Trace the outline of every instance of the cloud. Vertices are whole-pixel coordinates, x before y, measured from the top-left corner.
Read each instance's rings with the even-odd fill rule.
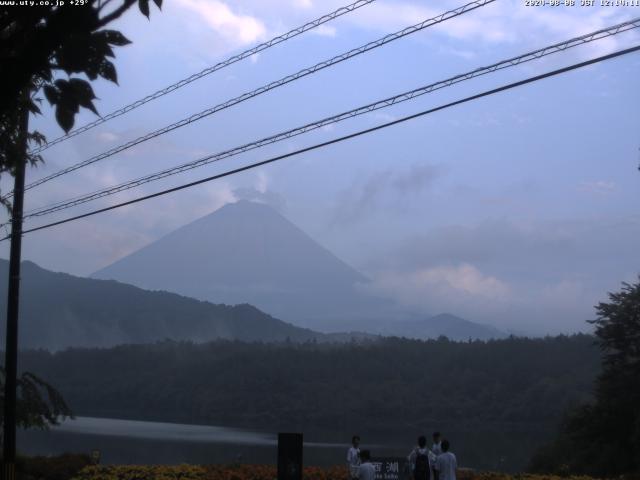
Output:
[[[406,303],[424,306],[432,306],[432,302],[428,299],[434,296],[451,298],[460,301],[460,296],[497,301],[506,299],[510,291],[509,285],[495,277],[483,274],[478,268],[470,264],[464,263],[456,266],[441,266],[416,270],[407,274],[395,272],[387,272],[377,276],[376,281],[378,288],[392,292],[397,296],[404,299]]]
[[[430,268],[419,268],[410,272],[384,271],[373,274],[371,283],[363,288],[371,294],[394,300],[400,304],[415,310],[427,312],[449,312],[476,321],[495,320],[495,317],[502,316],[512,300],[512,288],[506,281],[485,273],[472,264],[463,263],[456,265],[442,265]],[[477,314],[482,311],[482,318]]]
[[[278,193],[270,190],[269,186],[271,181],[270,177],[263,171],[258,171],[254,178],[253,185],[236,187],[231,191],[232,195],[230,202],[245,200],[266,204],[279,211],[284,211],[286,207],[286,201],[284,197]]]
[[[437,50],[441,55],[446,56],[453,55],[462,58],[466,60],[470,60],[478,55],[474,51],[467,49],[460,49],[452,47],[446,47],[442,46]]]
[[[477,51],[484,46],[494,48],[498,44],[529,44],[539,46],[585,34],[632,17],[635,13],[632,8],[607,9],[603,8],[560,9],[534,8],[526,7],[525,2],[518,0],[501,0],[487,5],[429,28],[427,35],[436,34],[447,39],[447,44],[437,41],[438,49],[448,49],[451,54],[469,58],[475,57]],[[345,20],[363,29],[391,32],[436,16],[460,5],[451,1],[443,4],[438,8],[426,7],[420,2],[399,1],[397,2],[377,2],[363,9],[356,15],[351,16]],[[576,49],[580,54],[572,53],[573,56],[590,56],[607,53],[616,49],[621,43],[620,37],[610,37],[590,44],[582,49]],[[640,36],[636,31],[623,35],[627,38]],[[539,39],[547,39],[541,44]]]
[[[501,219],[489,219],[470,226],[455,225],[440,227],[410,238],[399,249],[402,255],[395,255],[392,260],[381,264],[380,268],[412,269],[416,266],[432,266],[442,264],[470,263],[494,272],[517,273],[522,276],[549,279],[557,276],[557,272],[596,272],[600,275],[605,275],[605,271],[618,271],[625,265],[632,270],[640,267],[632,262],[638,259],[633,239],[640,238],[640,217],[626,217],[617,219],[601,218],[557,221],[517,222]],[[591,267],[601,263],[604,269]]]
[[[333,26],[323,24],[312,30],[310,32],[316,35],[328,37],[336,37],[337,33],[337,29]]]
[[[308,9],[313,7],[313,3],[312,0],[293,0],[292,2],[293,6],[297,8]]]
[[[586,192],[592,194],[601,195],[605,195],[611,193],[615,190],[616,184],[612,181],[599,180],[597,181],[584,181],[579,183],[578,188],[581,191]]]
[[[263,22],[256,17],[250,15],[240,14],[233,11],[227,4],[217,0],[178,0],[180,7],[194,14],[194,19],[198,19],[200,24],[223,37],[225,39],[239,45],[244,45],[256,42],[266,36],[267,29]]]
[[[404,171],[394,169],[384,170],[372,173],[367,178],[357,178],[349,188],[338,195],[338,203],[334,210],[332,224],[346,224],[361,220],[363,216],[388,202],[396,202],[409,195],[416,195],[432,186],[435,180],[441,176],[442,170],[439,166],[428,164],[416,164]]]
[[[400,118],[396,116],[385,112],[381,112],[379,111],[370,114],[371,118],[375,120],[376,121],[380,121],[385,123],[394,121]]]
[[[263,203],[270,206],[279,211],[284,211],[286,204],[286,202],[283,196],[273,191],[261,191],[253,187],[242,187],[232,190],[236,201],[241,200],[247,200],[260,203]]]
[[[378,2],[360,11],[359,15],[353,17],[347,20],[363,28],[389,32],[396,31],[438,16],[447,10],[459,6],[452,3],[444,4],[438,8],[427,7],[424,3],[400,2]],[[508,23],[500,21],[503,9],[494,3],[456,18],[450,19],[437,26],[429,27],[428,31],[435,31],[440,35],[459,40],[479,40],[484,42],[493,43],[507,39]]]
[[[633,281],[640,270],[640,259],[637,254],[637,240],[640,236],[640,216],[613,219],[609,218],[519,223],[500,219],[484,221],[474,226],[452,226],[437,228],[408,240],[402,245],[380,255],[376,263],[362,269],[373,281],[372,287],[377,292],[404,304],[430,311],[447,311],[474,320],[492,324],[507,330],[525,331],[536,334],[553,333],[590,329],[585,320],[593,317],[593,305],[605,298],[607,292],[618,289],[621,281]]]
[[[137,230],[114,228],[110,225],[99,222],[84,221],[71,223],[60,227],[55,227],[49,230],[46,236],[32,235],[25,237],[25,258],[35,262],[41,266],[56,271],[63,271],[78,275],[88,275],[103,266],[107,265],[149,243],[153,239]]]
[[[120,138],[119,135],[116,134],[112,132],[104,131],[106,132],[101,132],[96,135],[96,137],[99,141],[103,142],[108,143],[114,142]]]

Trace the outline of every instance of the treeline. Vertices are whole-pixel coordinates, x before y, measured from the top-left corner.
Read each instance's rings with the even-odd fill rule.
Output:
[[[256,429],[285,429],[389,432],[430,430],[444,424],[487,426],[518,425],[551,431],[567,409],[590,399],[593,382],[599,370],[599,355],[592,336],[577,335],[538,339],[513,338],[487,342],[452,342],[445,340],[422,341],[391,338],[369,343],[340,345],[219,342],[200,344],[167,341],[151,345],[120,346],[108,349],[70,349],[56,353],[39,350],[22,352],[20,368],[34,372],[57,387],[77,415],[86,415],[213,424]]]
[[[602,369],[594,384],[594,397],[591,401],[568,411],[554,440],[537,452],[530,465],[531,470],[549,473],[566,474],[585,474],[598,478],[610,478],[617,477],[640,478],[640,281],[634,284],[624,283],[619,292],[609,294],[609,302],[601,302],[596,307],[597,319],[589,322],[595,324],[595,334],[601,351]]]

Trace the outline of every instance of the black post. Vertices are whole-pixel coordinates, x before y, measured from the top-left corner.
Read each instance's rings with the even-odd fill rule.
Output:
[[[303,472],[303,433],[278,433],[278,455],[277,480],[302,480]]]
[[[16,430],[17,365],[19,296],[21,257],[22,223],[25,176],[27,157],[28,105],[29,97],[26,93],[24,102],[21,106],[18,158],[16,158],[11,226],[10,253],[7,311],[5,362],[5,376],[3,436],[3,480],[15,480]]]

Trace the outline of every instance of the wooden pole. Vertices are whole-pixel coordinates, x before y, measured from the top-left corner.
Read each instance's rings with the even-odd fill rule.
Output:
[[[28,89],[24,95],[24,100],[21,106],[20,119],[20,129],[18,139],[18,158],[16,158],[11,226],[9,273],[7,311],[5,361],[5,381],[3,423],[3,476],[5,480],[15,480],[16,434],[17,369],[18,337],[18,324],[22,234],[25,173],[27,161],[27,141],[29,112],[28,108],[29,94]]]

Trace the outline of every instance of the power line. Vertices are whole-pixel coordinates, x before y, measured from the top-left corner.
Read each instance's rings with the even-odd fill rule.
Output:
[[[76,136],[110,120],[125,114],[147,103],[170,93],[208,75],[231,65],[317,27],[369,4],[377,0],[360,0],[338,9],[303,25],[242,52],[164,88],[108,114],[92,122],[71,131],[67,134],[59,137],[31,151],[32,154],[37,154],[57,144]]]
[[[24,218],[28,218],[42,216],[66,209],[127,190],[157,180],[247,152],[268,145],[306,133],[310,131],[348,119],[410,100],[422,95],[477,77],[500,70],[516,66],[545,56],[564,51],[570,48],[627,31],[631,29],[640,27],[640,18],[628,21],[540,49],[462,74],[406,92],[345,112],[246,144],[193,161],[114,186],[70,199],[65,200],[27,212]]]
[[[175,187],[86,213],[26,230],[22,233],[29,233],[49,228],[119,208],[137,203],[232,175],[304,153],[322,148],[377,131],[449,108],[521,86],[614,58],[635,52],[640,50],[640,45],[555,70],[519,81],[511,83],[471,96],[395,120],[337,138],[264,160]],[[3,237],[0,241],[3,241],[11,237]]]
[[[112,156],[129,148],[167,133],[257,96],[339,63],[374,49],[378,48],[391,42],[481,7],[491,3],[496,0],[475,0],[464,5],[429,19],[356,48],[304,69],[234,98],[142,136],[95,156],[30,183],[24,187],[26,191],[53,179]],[[11,197],[12,193],[8,193],[5,198]]]

